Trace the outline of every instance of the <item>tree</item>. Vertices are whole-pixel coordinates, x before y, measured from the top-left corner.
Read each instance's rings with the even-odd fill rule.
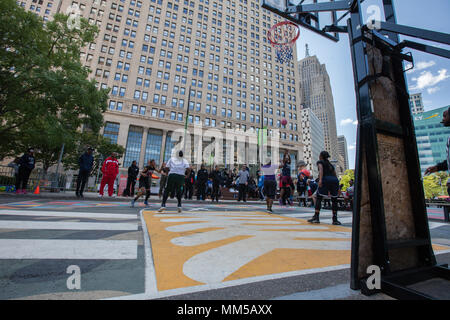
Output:
[[[340,184],[344,184],[343,185],[342,191],[346,191],[349,186],[349,181],[351,180],[355,181],[354,170],[350,169],[348,170],[346,170],[342,176],[340,182]]]
[[[444,172],[438,172],[423,177],[423,184],[425,196],[426,199],[430,199],[441,196],[447,195],[446,192],[446,183],[448,178],[448,174]]]
[[[87,130],[81,136],[78,142],[74,152],[68,153],[63,159],[63,164],[66,169],[78,170],[79,168],[78,160],[82,153],[86,151],[88,147],[94,148],[94,166],[90,174],[96,174],[98,169],[102,164],[104,160],[114,152],[118,154],[119,160],[123,155],[125,151],[125,148],[119,145],[111,143],[110,139],[104,137],[98,134],[93,133]]]
[[[20,154],[30,146],[36,148],[36,161],[42,163],[45,170],[57,162],[62,145],[64,143],[66,152],[74,152],[83,127],[89,127],[94,133],[98,133],[103,124],[103,112],[107,109],[108,90],[97,89],[95,80],[89,80],[90,69],[80,63],[80,50],[94,40],[98,32],[97,27],[89,24],[86,19],[80,19],[80,29],[68,27],[68,15],[55,14],[53,21],[44,23],[42,19],[31,12],[24,11],[14,0],[1,0],[0,5],[0,35],[0,108],[0,158]]]

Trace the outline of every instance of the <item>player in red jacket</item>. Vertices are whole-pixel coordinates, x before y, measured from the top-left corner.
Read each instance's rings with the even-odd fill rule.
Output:
[[[105,184],[108,184],[108,194],[110,197],[113,195],[114,187],[114,182],[119,172],[119,163],[117,159],[117,153],[113,152],[111,156],[106,159],[103,164],[101,169],[103,176],[101,182],[100,189],[99,194],[100,192],[100,196],[103,196],[103,192],[104,190]]]

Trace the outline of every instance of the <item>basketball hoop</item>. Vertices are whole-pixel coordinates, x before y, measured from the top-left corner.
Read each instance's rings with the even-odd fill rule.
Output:
[[[277,61],[283,64],[283,63],[293,59],[293,46],[300,35],[300,31],[299,27],[295,24],[289,21],[284,21],[276,24],[270,28],[267,34],[267,37],[269,41],[274,48],[277,56]]]

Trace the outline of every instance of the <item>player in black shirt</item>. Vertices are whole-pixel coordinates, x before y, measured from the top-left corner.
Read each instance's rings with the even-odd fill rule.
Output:
[[[153,159],[149,161],[147,166],[143,169],[139,177],[139,190],[136,196],[132,201],[131,203],[131,207],[134,207],[135,202],[145,193],[146,195],[144,203],[147,207],[148,205],[148,199],[150,196],[151,181],[153,172],[155,171],[160,173],[160,170],[157,170],[155,160],[153,160]]]
[[[308,220],[308,222],[313,223],[320,223],[319,216],[321,207],[321,203],[323,196],[328,196],[329,192],[331,194],[332,204],[333,221],[333,225],[338,225],[342,224],[337,220],[337,200],[339,188],[339,181],[336,175],[335,169],[328,159],[330,158],[329,152],[323,151],[319,155],[319,160],[317,163],[319,170],[319,187],[317,191],[317,198],[315,208],[315,214],[312,219]]]

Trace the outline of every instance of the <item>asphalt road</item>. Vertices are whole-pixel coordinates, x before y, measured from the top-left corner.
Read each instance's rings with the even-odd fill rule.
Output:
[[[349,289],[349,269],[348,250],[340,248],[351,230],[351,212],[338,213],[344,226],[338,227],[330,226],[331,212],[323,211],[321,225],[325,230],[308,231],[308,237],[323,238],[323,234],[330,235],[329,244],[338,246],[333,253],[303,247],[286,248],[275,235],[281,234],[271,230],[261,229],[261,225],[268,224],[279,232],[284,228],[311,229],[303,220],[312,215],[312,208],[274,206],[275,214],[270,216],[265,213],[263,204],[201,204],[185,202],[182,215],[176,215],[171,203],[165,216],[158,214],[159,202],[154,196],[148,209],[141,202],[133,209],[124,201],[93,201],[37,199],[23,196],[19,198],[0,197],[0,289],[0,299],[203,299],[225,300],[306,299],[390,299],[383,295],[367,297]],[[268,239],[267,247],[279,240],[280,247],[243,262],[231,268],[228,262],[238,263],[233,258],[225,259],[227,253],[224,248],[243,241],[252,236],[259,236],[262,231]],[[450,250],[450,225],[437,221],[429,221],[433,243]],[[450,263],[448,250],[435,251],[439,264]],[[76,272],[67,270],[71,266],[80,270],[80,289],[74,288]],[[214,237],[199,245],[205,246],[201,253],[188,241],[204,241],[206,237]],[[197,263],[212,275],[207,276],[188,267]],[[217,231],[222,227],[221,222],[231,234],[222,235]],[[222,255],[223,260],[217,257],[217,252]],[[310,238],[303,243],[313,243]]]

